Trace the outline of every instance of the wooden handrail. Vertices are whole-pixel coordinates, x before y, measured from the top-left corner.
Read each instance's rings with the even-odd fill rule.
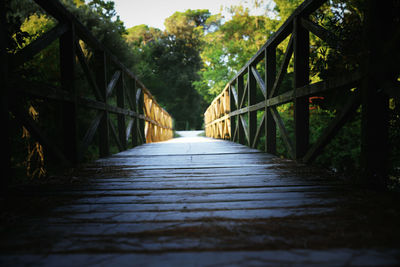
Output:
[[[382,20],[378,19],[394,13],[389,12],[393,4],[383,5],[375,0],[368,0],[368,11],[364,33],[366,62],[360,70],[351,72],[347,74],[310,84],[309,79],[309,53],[310,49],[309,36],[310,31],[336,50],[339,37],[324,28],[310,21],[309,16],[321,6],[327,0],[305,0],[273,35],[237,73],[227,84],[223,91],[212,102],[204,114],[205,128],[207,137],[228,139],[256,148],[261,134],[266,136],[265,151],[276,155],[276,132],[277,126],[293,159],[308,163],[312,162],[346,122],[354,115],[361,103],[363,107],[363,125],[369,127],[363,127],[362,132],[363,140],[361,157],[364,162],[363,166],[369,176],[374,172],[381,172],[375,175],[382,178],[385,168],[381,159],[379,167],[371,160],[375,157],[370,154],[380,150],[382,157],[387,157],[387,133],[384,137],[382,133],[387,132],[387,119],[376,120],[379,114],[386,119],[387,97],[382,95],[386,91],[379,89],[379,84],[384,88],[395,81],[386,81],[382,73],[387,71],[389,63],[385,65],[383,60],[377,60],[378,56],[384,56],[386,52],[371,54],[371,51],[383,51],[384,43],[376,30],[376,25],[396,31],[398,27],[394,19],[389,18]],[[309,105],[308,98],[330,90],[338,90],[349,89],[359,87],[348,100],[347,104],[337,114],[330,124],[314,144],[309,144]],[[289,102],[294,102],[294,140],[290,139],[282,120],[275,107]],[[293,54],[294,61],[294,80],[293,89],[279,94],[282,80],[287,71],[288,64]],[[276,68],[276,47],[291,35],[279,73]],[[256,65],[264,60],[265,67],[264,80],[257,70]],[[257,87],[261,89],[264,99],[257,104],[254,97]],[[395,34],[385,33],[386,43],[394,43]],[[263,115],[257,126],[257,111],[263,111]],[[230,107],[221,106],[221,103],[229,103]],[[379,130],[380,134],[369,134]],[[366,149],[369,145],[376,150]],[[372,172],[369,164],[375,166]],[[380,103],[372,106],[375,100]],[[363,95],[363,101],[360,101],[360,95]],[[381,139],[372,139],[378,135]],[[384,64],[377,67],[377,62]],[[371,78],[377,80],[371,83]],[[368,47],[371,42],[374,46]],[[230,101],[226,102],[227,95]],[[368,108],[377,111],[368,111]],[[246,76],[248,81],[243,81]]]
[[[167,140],[173,137],[173,130],[172,119],[169,113],[160,106],[145,85],[98,40],[91,33],[82,23],[57,0],[34,0],[42,9],[58,21],[58,25],[40,37],[15,55],[9,55],[9,73],[25,62],[31,59],[55,40],[59,39],[60,47],[61,88],[42,84],[38,86],[31,82],[18,81],[8,85],[9,91],[13,93],[12,99],[21,94],[37,98],[54,100],[61,103],[64,115],[63,120],[64,134],[63,138],[64,148],[59,148],[54,136],[46,136],[43,130],[25,116],[26,112],[17,104],[10,105],[10,109],[18,121],[31,132],[32,136],[38,137],[41,144],[56,157],[67,164],[75,164],[81,162],[89,146],[93,142],[96,132],[99,136],[99,147],[100,157],[110,155],[111,137],[120,151],[128,148],[127,140],[131,140],[133,146],[145,143]],[[77,108],[85,108],[98,111],[83,137],[78,136],[78,123]],[[76,57],[81,67],[95,98],[82,96],[75,81],[75,73]],[[88,61],[84,54],[81,46],[82,42],[93,50],[94,68]],[[116,106],[109,101],[116,97]],[[111,77],[106,76],[112,71]],[[116,115],[116,120],[110,118]]]

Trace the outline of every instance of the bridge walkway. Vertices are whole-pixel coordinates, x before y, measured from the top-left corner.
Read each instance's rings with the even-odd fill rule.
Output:
[[[0,258],[1,266],[127,266],[285,266],[309,265],[322,266],[397,265],[400,261],[399,230],[400,220],[399,196],[356,188],[325,171],[297,164],[235,143],[196,136],[199,132],[181,132],[182,137],[165,142],[145,144],[86,165],[68,176],[77,182],[71,185],[55,186],[44,189],[20,191],[19,200],[40,203],[35,210],[25,211],[25,216],[1,227]]]

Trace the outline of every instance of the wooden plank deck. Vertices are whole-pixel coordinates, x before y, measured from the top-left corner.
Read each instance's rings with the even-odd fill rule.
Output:
[[[39,209],[26,211],[26,216],[17,218],[1,227],[0,266],[249,266],[301,266],[306,265],[345,266],[397,266],[400,262],[400,211],[398,195],[357,189],[321,170],[295,164],[238,144],[195,136],[195,132],[182,132],[183,137],[166,142],[147,144],[86,165],[72,179],[79,181],[76,185],[60,186],[21,191],[18,197],[19,201],[38,201]]]

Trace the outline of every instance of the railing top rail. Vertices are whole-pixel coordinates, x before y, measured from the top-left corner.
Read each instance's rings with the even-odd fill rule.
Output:
[[[225,92],[226,91],[229,89],[230,83],[226,84],[226,85],[222,91],[218,96],[216,96],[207,109],[204,113],[205,114],[209,111],[215,102],[217,102],[220,97],[222,97],[222,96]]]
[[[354,52],[359,55],[351,68],[344,66],[338,69],[327,66],[330,71],[327,77],[319,75],[320,81],[312,82],[311,76],[310,59],[314,58],[311,35],[315,36],[334,50],[342,54],[351,53],[336,44],[343,41],[346,36],[336,34],[329,29],[312,20],[309,16],[324,4],[327,0],[305,0],[282,25],[237,73],[228,83],[221,94],[215,98],[205,113],[205,128],[207,137],[230,139],[254,148],[261,144],[261,137],[266,138],[262,141],[266,152],[276,154],[277,150],[276,132],[278,129],[289,158],[309,164],[319,156],[348,121],[354,118],[361,121],[361,143],[360,147],[361,170],[372,183],[381,186],[388,182],[387,167],[388,153],[389,97],[395,96],[393,88],[398,87],[398,68],[394,67],[399,53],[393,44],[400,44],[399,34],[398,4],[392,1],[382,4],[377,0],[365,1],[363,20],[359,20],[361,29],[350,33],[357,35],[354,40],[362,41],[361,50]],[[343,103],[339,108],[325,101],[327,109],[332,110],[335,115],[317,137],[311,135],[310,122],[312,106],[311,97],[320,95],[329,97],[332,91],[336,94],[341,94]],[[278,70],[277,52],[278,45],[291,35]],[[291,112],[284,115],[294,116],[290,120],[283,117],[277,107],[287,103],[292,103]],[[226,89],[230,90],[229,115],[225,106],[221,107],[217,104],[224,101]],[[264,75],[265,81],[256,68],[261,61],[265,61]],[[284,78],[289,72],[289,64],[293,58],[292,76]],[[291,86],[281,84],[285,80],[293,82]],[[264,96],[262,100],[257,96],[259,88]],[[382,73],[393,73],[388,75]]]
[[[295,9],[295,10],[289,17],[282,25],[253,56],[238,72],[228,83],[231,84],[240,76],[244,75],[247,71],[248,67],[253,64],[259,62],[255,62],[262,60],[264,51],[271,47],[276,47],[280,43],[292,32],[293,26],[293,22],[296,17],[303,16],[301,17],[307,16],[314,12],[317,9],[324,3],[328,0],[306,0]]]
[[[77,34],[80,38],[91,46],[98,50],[105,52],[111,61],[115,64],[129,76],[136,81],[139,86],[144,89],[148,91],[143,83],[139,80],[137,76],[133,73],[122,63],[118,59],[115,55],[114,55],[95,37],[93,35],[82,23],[57,0],[33,0],[38,4],[48,13],[51,15],[61,23],[72,23],[74,26]]]
[[[28,88],[20,85],[27,81],[15,79],[9,83],[7,88],[13,88],[13,93],[10,98],[10,111],[16,115],[15,119],[28,130],[41,145],[51,154],[67,165],[74,164],[82,161],[89,148],[94,142],[97,133],[99,157],[110,156],[110,148],[115,145],[120,152],[128,148],[128,141],[134,146],[147,142],[163,141],[172,138],[173,132],[172,119],[169,113],[158,104],[155,98],[140,80],[106,47],[58,0],[34,0],[43,11],[56,20],[58,24],[16,53],[7,55],[9,70],[16,70],[18,66],[33,59],[36,55],[45,49],[53,42],[58,39],[60,45],[58,51],[60,58],[59,70],[61,74],[59,78],[60,83],[49,88],[43,86],[41,81],[37,86],[28,82]],[[14,101],[17,94],[40,99],[49,99],[59,101],[63,103],[60,108],[66,116],[62,116],[62,133],[60,137],[48,133],[27,115],[25,108]],[[95,116],[88,115],[83,122],[78,114],[78,107],[97,111]],[[80,41],[84,42],[94,54],[90,62],[84,53]],[[79,63],[83,75],[76,75],[78,72],[75,66]],[[63,138],[62,145],[58,145],[62,142],[55,142],[54,138]],[[77,84],[80,78],[86,79],[86,83]],[[53,102],[46,102],[42,105],[53,105]],[[114,75],[107,75],[112,71]]]

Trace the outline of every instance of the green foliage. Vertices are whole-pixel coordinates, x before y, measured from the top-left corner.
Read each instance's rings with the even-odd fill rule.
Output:
[[[290,16],[293,12],[303,1],[304,0],[274,0],[274,1],[276,5],[274,8],[274,10],[278,16],[279,22],[280,20],[279,26],[285,22]]]
[[[203,122],[202,114],[210,102],[222,91],[225,86],[244,65],[292,13],[303,0],[274,0],[275,6],[266,8],[266,16],[252,16],[249,9],[242,6],[233,6],[228,9],[232,19],[226,20],[219,14],[212,14],[207,10],[188,10],[184,12],[176,12],[165,20],[165,32],[142,24],[126,29],[116,13],[113,1],[99,0],[62,0],[62,2],[89,30],[94,36],[141,79],[157,100],[174,117],[176,129],[200,129]],[[310,80],[314,82],[351,72],[359,68],[359,64],[364,56],[360,48],[365,0],[330,0],[309,17],[312,21],[324,27],[341,40],[329,44],[310,33]],[[56,25],[56,21],[29,0],[9,0],[6,5],[7,11],[8,53],[15,53]],[[357,115],[347,124],[325,149],[323,154],[317,158],[315,163],[338,171],[355,172],[359,166],[358,157],[360,150],[360,116],[358,111]],[[40,81],[59,86],[59,71],[58,44],[57,40],[16,71],[20,76],[32,82]],[[320,94],[324,98],[310,113],[311,143],[315,142],[352,92],[348,90]],[[390,114],[390,140],[392,147],[392,161],[394,166],[400,166],[400,151],[398,142],[400,135],[399,99],[392,99]],[[290,137],[293,141],[293,108],[290,103],[277,108],[284,122]],[[40,101],[26,101],[25,107],[35,107],[41,119],[47,113],[55,117],[60,111],[56,108],[52,110],[46,110]],[[293,61],[291,61],[279,92],[283,93],[293,88]],[[85,93],[89,87],[81,69],[77,65],[77,75],[80,92]],[[281,66],[289,37],[277,47],[277,67]],[[278,130],[277,139],[278,155],[288,157],[288,153]],[[93,115],[81,110],[79,115],[83,122],[81,128],[86,129]],[[57,132],[57,124],[52,117],[42,126],[53,132]],[[81,42],[90,65],[92,49]],[[253,0],[255,7],[266,6],[267,0]],[[264,72],[264,61],[256,67],[260,73]],[[259,148],[264,148],[265,137],[261,137]],[[95,153],[97,148],[91,146],[89,150]],[[261,118],[261,113],[257,113],[258,122]],[[257,98],[263,97],[259,91]],[[89,154],[88,159],[94,158]]]
[[[134,46],[137,46],[146,45],[148,42],[155,41],[161,37],[162,35],[162,31],[156,28],[150,27],[144,24],[141,24],[128,29],[127,30],[127,35],[125,35],[125,38],[128,43]]]
[[[187,42],[187,45],[192,46],[199,48],[200,38],[204,31],[208,29],[210,25],[207,23],[211,22],[208,19],[211,15],[208,10],[193,10],[189,9],[184,12],[176,12],[171,16],[166,19],[164,23],[166,28],[166,33],[174,38],[184,40]]]
[[[174,118],[178,129],[199,129],[202,125],[203,100],[193,86],[193,82],[197,81],[199,78],[197,73],[201,66],[201,60],[199,53],[201,46],[201,41],[200,37],[205,29],[208,29],[213,22],[209,20],[210,14],[207,10],[188,10],[185,12],[175,12],[171,17],[167,18],[165,24],[167,30],[163,33],[157,29],[151,28],[145,25],[141,25],[128,29],[128,34],[126,38],[132,49],[134,55],[135,61],[134,71],[151,91],[158,101]]]
[[[201,55],[204,64],[200,72],[201,80],[194,83],[195,87],[207,102],[211,102],[223,89],[228,82],[266,41],[271,35],[277,24],[275,20],[262,16],[253,16],[249,14],[249,10],[239,6],[229,8],[233,18],[222,24],[221,17],[216,17],[213,31],[207,33],[203,38],[204,46]]]

